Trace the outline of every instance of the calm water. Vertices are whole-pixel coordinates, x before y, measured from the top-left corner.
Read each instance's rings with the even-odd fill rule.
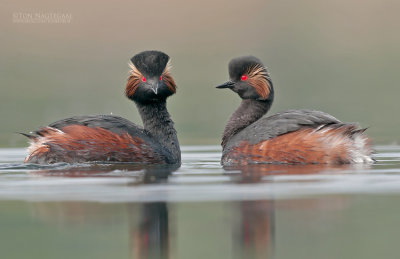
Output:
[[[224,169],[219,165],[220,149],[214,146],[185,146],[183,150],[183,163],[181,168],[149,167],[145,168],[128,164],[83,164],[77,165],[59,164],[46,167],[21,163],[26,152],[22,149],[0,149],[0,258],[216,258],[398,258],[398,239],[400,232],[400,146],[377,146],[374,157],[378,163],[368,167],[278,166],[274,165]]]

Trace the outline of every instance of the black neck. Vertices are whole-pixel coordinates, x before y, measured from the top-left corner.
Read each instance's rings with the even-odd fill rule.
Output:
[[[176,131],[174,127],[174,124],[167,110],[166,101],[161,102],[146,104],[135,102],[137,106],[138,110],[143,122],[144,129],[149,133],[163,146],[167,148],[171,152],[173,161],[176,161],[176,163],[180,163],[181,160],[180,149]]]
[[[250,99],[243,99],[239,106],[230,117],[225,127],[222,140],[222,146],[224,147],[229,139],[242,130],[251,124],[259,119],[265,114],[267,113],[270,108],[272,104],[272,100],[267,100],[263,101]]]

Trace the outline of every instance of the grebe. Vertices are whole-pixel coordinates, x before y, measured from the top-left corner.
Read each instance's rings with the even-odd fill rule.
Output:
[[[176,85],[170,73],[169,56],[161,51],[144,51],[134,56],[131,60],[131,69],[124,94],[136,104],[143,122],[143,128],[121,117],[110,115],[77,116],[57,121],[30,134],[23,134],[30,138],[30,144],[25,162],[40,164],[62,162],[73,163],[93,161],[105,161],[162,164],[181,164],[181,153],[174,124],[166,107],[166,99],[176,92]]]
[[[272,82],[266,68],[260,60],[253,56],[245,56],[232,59],[229,64],[229,72],[230,80],[216,88],[228,88],[237,93],[242,99],[240,106],[236,109],[229,119],[225,127],[221,144],[223,148],[221,164],[226,165],[243,165],[257,163],[315,164],[372,163],[371,155],[370,140],[364,133],[365,129],[361,129],[356,123],[344,123],[324,112],[311,110],[290,110],[270,116],[264,116],[271,107],[274,97],[274,90]]]

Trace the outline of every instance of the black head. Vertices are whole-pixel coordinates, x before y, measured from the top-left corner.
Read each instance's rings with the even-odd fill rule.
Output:
[[[243,99],[252,99],[266,101],[272,101],[274,94],[272,82],[266,68],[261,61],[257,58],[253,56],[242,56],[244,57],[233,58],[229,63],[229,72],[230,80],[225,83],[216,87],[219,88],[228,88],[237,93]]]
[[[127,97],[137,102],[144,103],[150,103],[164,101],[169,96],[176,92],[176,85],[170,73],[169,56],[163,52],[157,51],[144,51],[131,58],[131,65],[130,63],[131,70],[126,87],[125,92]]]

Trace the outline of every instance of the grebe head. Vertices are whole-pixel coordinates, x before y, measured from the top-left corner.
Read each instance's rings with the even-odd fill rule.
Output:
[[[273,85],[269,75],[266,68],[261,61],[257,58],[253,56],[242,56],[244,57],[233,58],[229,63],[229,72],[230,80],[216,87],[218,88],[228,88],[237,93],[243,99],[252,99],[264,101],[272,101],[274,96]]]
[[[130,65],[131,69],[127,84],[126,83],[125,93],[127,97],[136,102],[145,103],[151,103],[163,101],[168,97],[176,92],[176,85],[170,73],[170,66],[169,61],[170,59],[168,55],[159,51],[144,51],[132,57]]]

